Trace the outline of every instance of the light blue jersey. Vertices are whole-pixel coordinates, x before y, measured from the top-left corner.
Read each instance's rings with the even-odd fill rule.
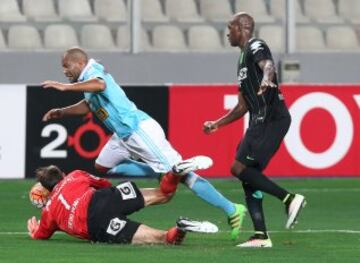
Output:
[[[128,136],[131,134],[137,129],[140,122],[150,118],[146,113],[138,109],[134,103],[129,100],[122,88],[118,85],[110,74],[105,71],[104,67],[93,59],[90,59],[88,63],[82,72],[78,80],[79,81],[84,81],[96,78],[100,78],[105,81],[106,87],[104,91],[98,92],[84,92],[84,96],[91,109],[101,121],[105,124],[107,128],[121,138]]]

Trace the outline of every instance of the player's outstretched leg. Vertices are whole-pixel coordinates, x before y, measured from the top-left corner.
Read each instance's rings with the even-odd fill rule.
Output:
[[[246,209],[243,205],[239,205],[235,204],[226,198],[211,185],[210,182],[198,175],[192,172],[186,175],[184,184],[199,197],[203,200],[212,205],[219,208],[226,213],[227,216],[232,219],[228,222],[232,222],[230,225],[232,229],[231,234],[231,239],[236,239],[240,232],[242,224]]]
[[[293,228],[297,221],[298,216],[303,207],[305,207],[306,203],[305,197],[303,195],[297,194],[289,194],[289,196],[287,196],[287,200],[285,200],[286,210],[288,217],[285,228],[288,229]]]

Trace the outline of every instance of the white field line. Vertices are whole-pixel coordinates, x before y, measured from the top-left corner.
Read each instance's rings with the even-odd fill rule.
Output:
[[[360,192],[360,188],[299,188],[293,187],[295,188],[291,188],[292,191],[298,193],[314,192],[319,193],[327,193],[346,192]],[[234,192],[243,191],[241,185],[239,185],[239,188],[235,188],[224,190],[222,191],[225,192]],[[184,191],[180,194],[194,194],[190,191]]]
[[[360,230],[340,229],[322,229],[324,230],[318,229],[308,229],[306,230],[287,230],[269,231],[269,233],[292,233],[309,234],[328,233],[333,233],[352,234],[360,234]],[[0,235],[26,235],[29,233],[27,232],[0,232]],[[242,231],[242,233],[253,233],[253,231]],[[66,234],[63,232],[57,232],[56,235],[60,234]],[[221,232],[229,232],[227,231],[218,231]]]

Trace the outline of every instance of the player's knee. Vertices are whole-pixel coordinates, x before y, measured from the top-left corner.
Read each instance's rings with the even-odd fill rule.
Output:
[[[244,171],[246,167],[243,165],[239,165],[238,163],[234,163],[232,166],[230,171],[233,176],[238,178],[241,179],[241,175],[243,171]]]
[[[107,173],[110,169],[111,168],[104,167],[100,165],[97,163],[95,163],[95,168],[98,172],[103,173]]]

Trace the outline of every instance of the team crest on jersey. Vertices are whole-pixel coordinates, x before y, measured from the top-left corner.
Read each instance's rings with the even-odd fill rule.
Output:
[[[101,108],[97,109],[95,113],[97,116],[101,121],[105,121],[106,119],[109,115],[109,114],[104,108],[100,107]]]
[[[239,71],[238,76],[238,85],[241,86],[242,81],[247,78],[247,71],[248,71],[247,67],[243,67],[245,68],[241,68]]]
[[[125,227],[127,221],[121,220],[120,219],[116,217],[112,219],[111,220],[109,224],[106,232],[111,235],[115,236],[116,235]]]
[[[254,54],[260,50],[263,50],[264,48],[262,42],[258,40],[255,41],[251,44],[250,48],[253,54]]]

